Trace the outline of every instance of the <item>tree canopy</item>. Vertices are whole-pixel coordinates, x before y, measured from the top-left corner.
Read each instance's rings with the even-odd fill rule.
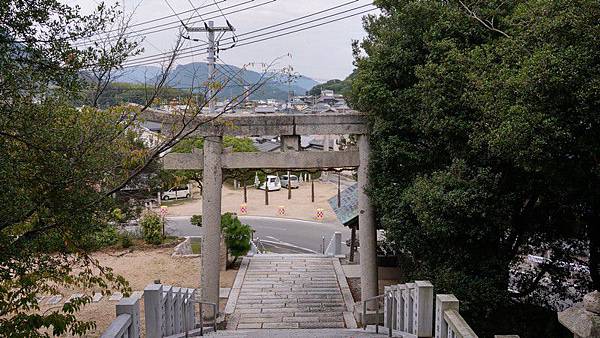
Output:
[[[342,80],[336,79],[330,80],[324,83],[315,86],[307,93],[310,95],[316,96],[320,95],[322,90],[332,90],[336,93],[346,96],[350,93],[352,85],[352,81],[355,75],[356,71],[353,71],[353,73],[349,75],[346,79]]]
[[[408,278],[431,279],[439,292],[455,293],[461,301],[461,309],[479,333],[514,333],[523,336],[554,336],[555,314],[550,322],[525,323],[519,310],[530,304],[556,310],[564,299],[578,299],[592,288],[600,288],[598,271],[600,214],[600,58],[600,3],[591,0],[531,1],[492,1],[470,4],[460,1],[397,1],[375,0],[382,14],[365,17],[364,25],[369,36],[355,46],[357,72],[352,84],[351,103],[355,108],[369,113],[372,126],[372,175],[377,175],[369,191],[378,211],[378,219],[387,231],[388,238],[401,253]],[[540,264],[528,264],[527,254],[542,255],[548,259]],[[569,264],[589,269],[570,269]]]

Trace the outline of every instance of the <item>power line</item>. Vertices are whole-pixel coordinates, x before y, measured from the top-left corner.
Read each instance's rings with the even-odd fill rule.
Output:
[[[202,16],[199,12],[200,11],[195,10],[195,12],[200,18],[203,22],[205,21]],[[194,6],[191,0],[187,0],[189,4],[193,7]],[[214,4],[217,5],[216,1]],[[204,1],[203,5],[205,3]]]
[[[168,0],[164,0],[167,5],[171,10],[177,18],[181,23],[182,25],[184,24],[182,19],[181,19],[177,13],[171,5]]]
[[[130,39],[135,37],[146,36],[150,34],[158,33],[170,30],[181,28],[182,24],[181,19],[177,22],[170,22],[162,24],[147,28],[127,32],[126,37]],[[228,14],[236,13],[252,9],[278,0],[271,0],[260,4],[247,7],[238,10],[232,11]],[[106,40],[102,38],[99,38],[94,40],[74,44],[74,46],[82,46],[92,44],[96,42],[101,42]],[[254,0],[247,0],[242,2],[235,4],[225,8],[226,10],[241,6],[256,1]],[[218,9],[205,13],[205,15],[219,13]],[[190,24],[202,23],[205,21],[201,20],[202,21],[194,21],[188,23]],[[107,38],[106,41],[115,41],[118,37],[113,38]],[[213,19],[218,17],[221,15],[217,15],[210,18],[206,18],[206,20]],[[211,6],[208,5],[204,7]]]
[[[376,9],[374,6],[372,8],[345,16],[320,23],[292,31],[279,34],[257,40],[252,40],[254,39],[280,32],[321,20],[351,12],[357,9],[363,8],[367,6],[372,6],[372,4],[368,4],[313,20],[287,27],[281,28],[277,30],[263,33],[248,37],[247,38],[238,40],[238,42],[248,41],[244,43],[236,45],[235,47],[243,46],[269,40],[275,38],[280,37],[333,23],[359,15],[365,14]],[[167,53],[164,53],[136,59],[130,60],[131,63],[124,65],[126,67],[130,67],[151,64],[156,62],[162,60]],[[180,50],[179,57],[184,57],[192,54],[186,50],[194,49],[194,47],[190,47]],[[232,48],[224,48],[223,50],[227,50]]]
[[[258,29],[238,35],[238,37],[245,36],[280,26],[297,21],[310,17],[324,13],[350,4],[355,2],[359,0],[355,0],[336,6],[332,7],[319,11],[297,18],[285,21]],[[131,61],[141,60],[152,57],[165,55],[169,53],[159,53],[149,56],[143,56],[139,58],[130,60]],[[337,13],[320,19],[316,19],[312,21],[306,22],[309,23],[326,18],[338,15],[341,13]],[[194,46],[180,50],[182,52],[196,48],[195,46]],[[301,24],[295,26],[289,27],[292,28],[302,25]],[[358,8],[370,5],[370,4],[358,7]],[[348,11],[354,10],[357,8],[353,8]],[[199,46],[204,46],[208,44],[204,43],[205,44]],[[341,12],[342,14],[347,12]]]
[[[372,5],[371,3],[368,4],[363,5],[339,12],[305,22],[296,24],[288,27],[284,27],[270,32],[263,33],[236,41],[239,42],[279,32],[304,25],[340,15]],[[297,21],[313,16],[321,14],[355,2],[356,1],[351,1],[344,4],[332,7],[297,18],[285,21],[248,32],[237,35],[241,37],[271,29]],[[156,60],[157,57],[161,59],[166,55],[171,53],[160,53],[133,59],[128,61],[128,63],[143,62],[150,59]],[[206,45],[206,43],[197,46],[193,46],[181,49],[180,51],[181,55],[187,55],[186,52]],[[220,50],[226,50],[232,48],[224,48]]]
[[[166,16],[161,17],[148,20],[133,24],[129,25],[128,28],[136,27],[168,19],[181,15],[193,12],[197,12],[201,9],[211,7],[215,5],[214,3],[209,3],[211,4],[204,5],[194,8]],[[94,35],[95,36],[99,36],[103,34],[120,31],[120,29],[114,29],[112,30],[104,31]],[[219,0],[218,3],[222,3],[227,0]],[[149,28],[155,28],[157,26]]]

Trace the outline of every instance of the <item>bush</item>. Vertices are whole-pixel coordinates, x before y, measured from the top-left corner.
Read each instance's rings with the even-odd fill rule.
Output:
[[[88,243],[84,243],[91,249],[98,249],[116,244],[119,238],[116,227],[112,225],[108,225],[102,229],[91,236]]]
[[[193,215],[190,220],[191,224],[196,226],[201,227],[202,225],[202,215]]]
[[[131,247],[133,244],[132,235],[127,232],[123,232],[120,236],[121,247],[126,249],[127,248]]]
[[[162,243],[163,239],[162,232],[162,221],[160,217],[157,213],[151,212],[147,212],[141,217],[140,224],[142,229],[142,233],[144,241],[149,244],[157,245]]]
[[[224,234],[227,247],[231,255],[235,257],[234,262],[238,257],[246,255],[251,248],[251,244],[250,243],[252,235],[252,228],[246,224],[242,224],[240,220],[231,213],[227,213],[222,216],[221,226]]]

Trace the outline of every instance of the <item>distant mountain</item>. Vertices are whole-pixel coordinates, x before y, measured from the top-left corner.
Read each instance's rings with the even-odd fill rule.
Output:
[[[244,90],[244,85],[251,85],[257,83],[261,78],[261,73],[246,69],[241,70],[239,67],[230,65],[217,65],[217,79],[224,77],[224,73],[229,79],[235,74],[235,78],[231,80],[227,86],[221,90],[219,96],[221,99],[239,96]],[[192,87],[196,87],[205,82],[208,77],[208,67],[206,63],[202,62],[196,62],[183,65],[178,65],[172,72],[168,80],[166,85],[170,87],[186,89]],[[161,70],[157,67],[151,66],[141,66],[129,68],[120,73],[116,81],[127,83],[154,83],[159,75]],[[274,79],[265,84],[251,95],[251,99],[266,99],[271,98],[284,100],[288,97],[288,84],[278,80]],[[303,95],[316,85],[319,82],[305,76],[300,76],[289,88],[295,95]]]
[[[161,68],[154,66],[136,66],[138,67],[127,68],[117,73],[115,81],[117,82],[128,83],[140,84],[149,83],[155,80],[160,73],[161,72]]]

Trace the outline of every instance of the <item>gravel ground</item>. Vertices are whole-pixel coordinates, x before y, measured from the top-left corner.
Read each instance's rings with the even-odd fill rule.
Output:
[[[121,256],[124,250],[108,250],[92,254],[103,266],[112,268],[114,272],[123,276],[130,284],[133,291],[143,291],[146,285],[159,278],[163,284],[175,285],[183,287],[198,288],[200,279],[200,258],[175,258],[171,256],[173,247],[161,248],[146,248],[134,250]],[[86,305],[76,316],[81,320],[95,320],[97,326],[96,330],[90,331],[85,337],[98,337],[105,330],[115,317],[115,309],[116,301],[109,301],[107,296],[99,302]],[[230,270],[221,273],[221,287],[231,287],[235,278],[237,270]],[[64,299],[57,305],[62,306],[67,298],[74,293],[93,293],[95,290],[63,290]],[[143,299],[141,305],[141,325],[144,329]],[[51,306],[45,305],[45,299],[40,311],[47,311]]]
[[[316,209],[321,207],[324,211],[324,222],[335,223],[339,223],[327,200],[337,195],[337,185],[333,183],[315,182],[315,203],[311,203],[311,188],[309,183],[304,183],[297,189],[292,189],[292,198],[288,201],[288,193],[287,189],[269,192],[269,206],[265,205],[265,194],[264,190],[259,190],[252,187],[247,187],[247,215],[256,216],[265,216],[291,218],[307,220],[316,220]],[[202,209],[202,202],[198,189],[194,189],[194,198],[190,201],[178,201],[162,203],[168,207],[168,216],[190,216],[196,214],[200,214]],[[224,185],[222,192],[222,212],[232,212],[240,214],[240,206],[243,202],[243,189],[234,190],[231,186]],[[285,215],[279,215],[278,210],[279,206],[285,206]]]

